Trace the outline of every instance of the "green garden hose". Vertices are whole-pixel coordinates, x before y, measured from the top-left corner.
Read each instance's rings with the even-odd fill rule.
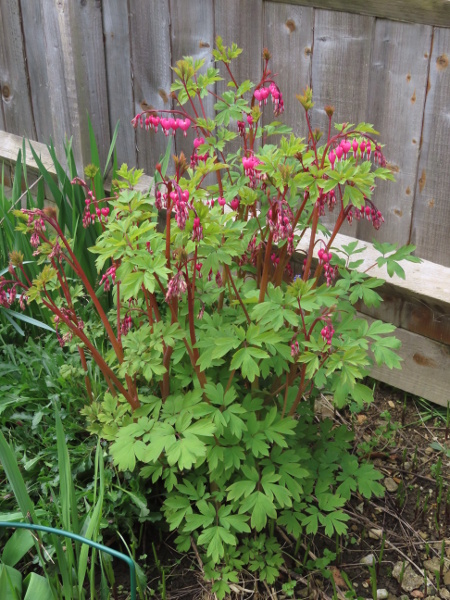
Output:
[[[40,531],[58,535],[64,537],[66,537],[89,546],[124,561],[128,564],[130,572],[131,600],[136,600],[136,567],[132,558],[120,552],[93,541],[87,539],[79,535],[63,530],[40,525],[14,522],[0,522],[0,527],[9,528],[19,528]]]

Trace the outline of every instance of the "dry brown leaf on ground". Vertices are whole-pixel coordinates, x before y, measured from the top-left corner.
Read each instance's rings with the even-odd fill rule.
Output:
[[[348,588],[346,583],[342,577],[340,571],[337,567],[331,565],[330,569],[333,579],[337,587],[347,590]]]

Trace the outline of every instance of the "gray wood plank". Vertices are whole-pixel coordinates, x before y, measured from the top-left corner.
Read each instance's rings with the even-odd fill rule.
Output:
[[[84,163],[90,162],[89,140],[87,122],[89,115],[96,138],[101,164],[105,162],[111,140],[106,75],[103,36],[102,9],[100,0],[84,0],[78,3],[65,0],[65,12],[67,16],[71,38],[73,69],[75,76],[82,151]]]
[[[126,163],[130,166],[136,165],[136,138],[135,131],[131,125],[131,120],[134,116],[134,105],[132,75],[130,45],[130,37],[127,2],[118,2],[114,0],[103,0],[103,24],[105,40],[105,55],[111,132],[112,134],[118,121],[120,121],[116,150],[119,164]]]
[[[419,256],[450,267],[450,254],[448,240],[448,234],[450,227],[450,204],[449,197],[450,175],[448,142],[450,135],[450,70],[449,66],[450,30],[437,28],[434,33],[433,49],[431,57],[428,90],[426,101],[421,152],[417,177],[417,186],[413,212],[411,241],[418,246],[416,252]]]
[[[65,86],[60,84],[64,79],[64,66],[61,51],[61,43],[58,14],[58,10],[53,3],[46,0],[38,0],[22,4],[23,27],[26,32],[25,40],[30,80],[30,85],[33,102],[33,109],[36,126],[36,136],[39,142],[48,143],[52,139],[59,157],[63,160],[64,154],[64,141],[71,136],[71,121],[68,108]],[[82,159],[79,152],[77,158]]]
[[[242,0],[223,0],[215,3],[215,30],[216,36],[221,36],[225,45],[230,46],[233,42],[243,49],[242,53],[232,64],[232,71],[238,83],[246,79],[258,83],[262,74],[262,40],[263,6],[262,0],[246,0],[244,11]],[[230,80],[227,74],[224,82],[219,82],[218,87],[219,94],[223,91]]]
[[[325,105],[332,105],[335,109],[333,121],[339,123],[348,122],[357,123],[365,119],[370,69],[370,57],[375,19],[365,16],[321,10],[316,10],[314,24],[314,42],[312,62],[312,83],[314,106],[311,112],[312,127],[327,128],[328,120],[324,110]]]
[[[383,214],[385,222],[377,233],[368,221],[353,222],[356,227],[356,237],[368,240],[376,239],[382,241],[396,242],[402,245],[408,243],[410,231],[414,195],[427,80],[432,31],[432,26],[402,23],[378,19],[376,22],[371,60],[369,68],[370,73],[367,106],[367,113],[364,118],[380,132],[379,141],[385,145],[384,151],[388,164],[395,174],[396,182],[379,182],[373,197],[375,204]]]
[[[348,12],[394,20],[415,23],[432,25],[444,27],[450,27],[450,6],[448,0],[351,0],[351,3],[347,0],[289,0],[289,3],[326,9]],[[285,0],[273,0],[284,4]]]
[[[264,6],[264,46],[268,48],[272,55],[270,63],[272,72],[278,74],[275,79],[283,94],[285,109],[284,115],[275,119],[282,121],[293,128],[295,134],[303,137],[307,136],[307,128],[303,109],[297,100],[295,96],[311,85],[311,63],[313,43],[314,12],[312,8],[298,6],[267,1]],[[269,115],[268,123],[273,120],[273,116]]]
[[[328,129],[328,118],[323,107],[331,105],[335,110],[332,120],[333,125],[331,135],[336,132],[333,124],[348,122],[356,124],[365,120],[367,112],[367,100],[369,84],[371,48],[375,24],[375,18],[346,13],[319,10],[315,10],[314,21],[314,41],[312,63],[312,85],[314,106],[310,113],[312,129],[318,128],[326,133]],[[332,228],[336,220],[336,211],[320,219],[327,227]],[[342,231],[348,233],[351,226],[344,225]]]
[[[238,84],[248,79],[258,85],[262,75],[262,53],[263,47],[262,43],[263,35],[263,0],[246,0],[244,11],[242,0],[223,0],[215,3],[215,34],[222,37],[224,45],[231,46],[233,42],[243,49],[241,55],[231,63],[231,70]],[[225,80],[217,83],[217,94],[223,93],[230,78],[221,63],[220,68]],[[238,138],[227,145],[230,151],[236,151],[241,145]]]
[[[172,61],[173,65],[185,56],[192,56],[197,60],[204,59],[205,63],[200,72],[205,72],[208,67],[213,65],[212,51],[214,47],[214,17],[213,4],[211,0],[194,0],[190,2],[188,11],[186,11],[186,0],[171,0],[170,8],[171,12],[171,27]],[[176,151],[178,155],[182,150],[188,160],[192,152],[195,133],[191,130],[185,138],[181,132],[176,133]],[[206,116],[210,118],[214,118],[214,106],[215,100],[211,95],[202,100]],[[193,116],[193,109],[187,104],[183,107]],[[199,116],[203,116],[197,101],[196,106]],[[180,109],[175,103],[174,108]],[[216,91],[214,86],[211,91]]]
[[[374,378],[387,384],[446,407],[450,399],[448,391],[450,387],[450,356],[449,347],[419,335],[400,328],[396,330],[395,335],[403,343],[398,353],[403,360],[401,370],[396,369],[392,370],[383,365],[373,367],[370,374]]]
[[[20,5],[19,0],[0,0],[0,83],[3,119],[3,125],[8,131],[34,138],[36,134],[28,82],[28,76],[21,25]]]
[[[131,55],[133,73],[134,95],[134,110],[136,114],[147,108],[166,109],[171,108],[170,89],[172,79],[171,66],[170,31],[170,23],[169,4],[168,0],[154,0],[150,2],[143,0],[137,0],[130,4],[130,21]],[[149,173],[153,173],[156,162],[165,153],[167,142],[160,128],[157,133],[137,130],[136,135],[138,151],[137,160],[138,166]]]

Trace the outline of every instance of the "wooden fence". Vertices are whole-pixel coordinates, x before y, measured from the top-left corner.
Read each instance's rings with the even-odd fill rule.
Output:
[[[171,66],[185,54],[210,61],[216,35],[221,35],[227,45],[234,41],[245,50],[236,62],[235,78],[260,80],[263,47],[269,48],[286,104],[284,119],[300,136],[305,134],[302,111],[294,96],[309,84],[313,89],[315,104],[312,114],[313,127],[326,126],[325,105],[334,104],[336,122],[369,122],[375,124],[397,182],[380,185],[373,199],[387,220],[376,236],[378,240],[417,244],[417,254],[428,261],[415,275],[413,290],[394,285],[385,289],[386,304],[381,315],[415,337],[407,338],[406,375],[397,380],[381,374],[379,378],[446,405],[450,368],[450,251],[447,239],[450,226],[450,68],[450,2],[443,0],[275,0],[0,0],[0,129],[46,143],[52,138],[62,158],[65,138],[73,137],[73,147],[79,164],[89,162],[88,113],[99,144],[101,158],[105,158],[116,122],[121,122],[117,151],[119,160],[144,169],[149,175],[166,146],[164,135],[135,131],[130,125],[131,118],[146,107],[170,108]],[[367,222],[356,222],[343,233],[369,241],[376,233]],[[176,140],[176,150],[190,151],[182,137]],[[224,90],[222,81],[216,91]]]

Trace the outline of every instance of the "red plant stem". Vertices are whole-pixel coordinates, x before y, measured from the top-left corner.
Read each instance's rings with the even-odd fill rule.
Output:
[[[228,265],[225,264],[224,267],[232,286],[236,296],[241,306],[246,317],[248,323],[251,324],[251,320],[247,310],[238,292],[236,287]]]
[[[142,284],[141,288],[143,292],[146,304],[146,312],[148,317],[148,321],[150,326],[151,331],[153,331],[153,321],[154,323],[151,304],[149,298],[149,293],[144,286]]]
[[[291,408],[288,415],[292,417],[295,413],[298,406],[301,400],[306,386],[305,386],[306,364],[304,364],[301,369],[301,379],[296,397]]]
[[[187,285],[188,307],[188,313],[189,327],[191,342],[192,347],[195,360],[197,361],[199,357],[199,353],[197,348],[195,348],[196,340],[195,328],[194,319],[194,298],[191,286],[188,275],[187,264],[185,266],[185,276]]]
[[[79,276],[91,298],[94,305],[104,326],[120,364],[123,362],[123,351],[121,345],[116,338],[108,319],[94,291],[81,266],[78,262],[57,222],[52,218],[50,223],[58,233],[71,259],[75,273]]]
[[[166,260],[167,268],[171,271],[170,248],[170,225],[172,205],[169,199],[166,214]],[[168,187],[168,198],[169,198],[170,188],[170,184]]]
[[[118,280],[116,284],[117,296],[117,303],[116,301],[117,306],[116,325],[118,342],[121,344],[121,333],[120,312],[120,283]]]
[[[32,286],[32,283],[28,277],[24,269],[22,264],[20,264],[19,267],[29,286]]]
[[[225,389],[224,393],[225,395],[230,388],[236,371],[236,369],[233,369],[230,373],[229,379],[228,380],[227,385]]]
[[[263,272],[261,280],[260,288],[259,303],[263,302],[264,300],[268,282],[270,267],[271,267],[270,260],[272,245],[273,237],[273,233],[271,230],[269,236],[267,243],[264,262],[263,268]]]
[[[304,271],[303,278],[304,282],[308,280],[310,271],[313,254],[314,245],[315,241],[315,236],[317,229],[319,217],[319,211],[318,202],[316,202],[313,210],[312,217],[312,221],[310,242],[308,251],[307,260]]]
[[[326,247],[327,251],[329,250],[345,219],[347,211],[347,209],[341,209],[340,213],[336,221],[332,234],[328,240]],[[314,276],[317,280],[324,266],[318,264],[315,271]]]
[[[228,65],[225,61],[223,64],[224,64],[226,68],[231,79],[235,85],[237,90],[239,87]]]
[[[308,127],[310,137],[314,152],[316,161],[315,161],[317,166],[318,165],[318,161],[317,148],[313,133],[311,127],[310,121],[308,113],[308,111],[305,107],[305,116]]]
[[[97,350],[80,328],[74,325],[52,302],[50,296],[46,293],[50,301],[44,299],[42,300],[45,306],[60,318],[69,328],[85,345],[88,348],[97,364],[104,374],[106,374],[129,403],[133,410],[139,407],[140,403],[128,392]]]
[[[91,402],[94,400],[93,395],[90,379],[88,373],[88,369],[85,355],[84,350],[79,344],[78,346],[78,350],[80,357],[81,362],[83,369],[85,372],[85,383],[87,392]]]

